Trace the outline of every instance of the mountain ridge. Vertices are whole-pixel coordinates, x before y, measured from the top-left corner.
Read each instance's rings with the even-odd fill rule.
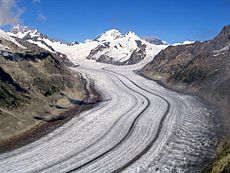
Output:
[[[70,60],[75,62],[80,59],[89,59],[105,63],[109,63],[117,65],[127,65],[134,64],[139,62],[145,58],[145,56],[153,56],[163,49],[168,46],[162,43],[162,45],[157,44],[157,45],[153,44],[142,39],[134,33],[135,32],[130,31],[124,34],[117,30],[118,29],[113,29],[106,31],[99,35],[96,39],[87,41],[83,43],[65,43],[58,41],[50,39],[45,35],[36,30],[27,27],[15,26],[8,34],[12,36],[24,39],[45,49],[54,53],[57,52],[66,55]],[[139,43],[146,45],[140,50]],[[139,52],[137,56],[136,52]],[[135,58],[132,57],[136,56]]]

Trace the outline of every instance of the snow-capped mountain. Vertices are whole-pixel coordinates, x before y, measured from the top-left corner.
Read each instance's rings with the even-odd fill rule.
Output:
[[[33,39],[41,37],[45,37],[47,36],[43,35],[36,30],[32,29],[30,29],[30,28],[26,26],[22,26],[18,25],[14,27],[10,30],[12,31],[8,33],[9,35],[17,37],[22,39],[25,38],[29,39],[30,37],[30,39],[35,38]]]
[[[167,46],[163,45],[155,45],[148,42],[142,39],[133,32],[129,32],[123,35],[117,30],[113,29],[108,31],[107,31],[100,35],[96,40],[100,42],[98,46],[96,48],[92,49],[90,53],[87,57],[87,59],[93,59],[100,62],[110,63],[118,65],[128,65],[137,63],[144,59],[147,56],[152,56],[156,54],[161,50]]]
[[[20,38],[37,45],[40,47],[53,53],[61,53],[67,56],[68,56],[68,58],[72,60],[76,59],[80,59],[84,58],[88,56],[91,50],[99,44],[98,41],[92,41],[88,40],[84,43],[73,42],[71,43],[63,43],[63,42],[52,39],[51,39],[47,36],[41,33],[34,29],[32,29],[26,26],[22,26],[18,25],[14,27],[7,34],[13,37]]]
[[[142,37],[142,39],[150,43],[157,45],[166,45],[168,44],[164,41],[163,41],[156,37]]]
[[[35,29],[32,29],[26,26],[22,26],[18,25],[14,27],[13,27],[10,32],[6,33],[10,36],[18,38],[29,41],[31,43],[37,44],[38,46],[51,52],[55,52],[55,50],[49,45],[44,41],[46,39],[52,41],[50,42],[54,42],[54,40],[47,38],[49,37],[39,32]]]
[[[111,41],[112,41],[118,38],[119,38],[123,37],[121,33],[119,31],[115,29],[110,29],[112,30],[109,30],[101,34],[100,35],[98,38],[96,38],[97,41],[101,42],[108,41],[106,42]]]
[[[152,44],[142,39],[133,32],[129,32],[124,34],[115,29],[109,30],[99,35],[96,39],[92,40],[87,40],[82,43],[69,43],[69,44],[54,40],[49,38],[45,35],[33,29],[27,27],[23,27],[18,25],[11,30],[8,34],[14,37],[24,39],[39,46],[40,47],[52,52],[58,52],[66,55],[71,61],[76,62],[81,59],[88,59],[95,60],[99,62],[109,63],[119,65],[125,65],[134,64],[139,62],[147,56],[153,56],[157,54],[161,50],[168,46],[166,45],[160,45]]]
[[[13,46],[16,49],[27,49],[19,43],[13,38],[8,35],[7,33],[0,29],[0,50],[11,50]]]
[[[27,52],[34,53],[44,53],[46,54],[50,52],[54,58],[63,63],[69,66],[72,66],[73,64],[67,57],[66,55],[54,50],[53,48],[43,42],[40,44],[37,43],[41,43],[36,40],[40,40],[43,38],[48,38],[47,36],[43,35],[36,30],[32,30],[27,27],[23,27],[17,26],[13,28],[11,32],[6,32],[0,29],[0,52],[2,55],[6,55],[14,53],[29,53]]]
[[[99,44],[96,48],[92,49],[90,53],[87,57],[87,59],[93,59],[100,62],[110,63],[119,65],[126,64],[133,64],[127,62],[131,57],[131,55],[135,50],[139,48],[140,50],[143,46],[143,50],[146,45],[142,43],[141,39],[134,33],[133,32],[129,32],[124,35],[123,35],[117,30],[113,29],[103,33],[95,40],[99,42]],[[142,60],[145,56],[145,50],[140,56],[138,59]],[[137,62],[132,62],[135,63]]]

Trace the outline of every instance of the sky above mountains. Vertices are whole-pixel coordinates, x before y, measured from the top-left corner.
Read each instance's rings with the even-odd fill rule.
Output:
[[[9,27],[18,23],[35,28],[53,38],[65,41],[82,41],[88,38],[93,39],[99,34],[107,30],[114,28],[119,30],[124,33],[130,30],[141,36],[156,36],[170,43],[181,42],[185,40],[207,40],[216,36],[223,26],[230,24],[230,0],[192,0],[188,1],[180,0],[99,0],[70,0],[66,1],[52,0],[0,0],[0,22],[1,28],[7,30]]]

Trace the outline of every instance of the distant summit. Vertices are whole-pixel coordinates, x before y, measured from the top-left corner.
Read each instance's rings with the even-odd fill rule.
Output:
[[[96,39],[94,40],[98,42],[98,46],[94,48],[90,51],[90,54],[85,58],[95,60],[99,62],[108,63],[118,65],[128,65],[135,64],[141,61],[147,56],[152,56],[162,49],[162,48],[167,46],[162,42],[162,45],[159,41],[157,45],[146,41],[145,40],[140,38],[137,34],[131,31],[127,32],[128,33],[123,34],[119,31],[115,29],[111,29],[103,33]],[[163,46],[163,47],[156,47],[160,45]]]
[[[39,32],[38,31],[38,30],[30,28],[27,26],[26,26],[17,25],[13,27],[10,31],[11,32],[8,32],[9,35],[23,39],[25,38],[26,39],[34,39],[39,37],[42,38],[40,37],[44,38],[48,38],[47,36]]]
[[[141,38],[148,42],[152,44],[159,45],[167,45],[167,43],[163,41],[156,37],[143,37]]]
[[[112,30],[109,30],[101,34],[100,35],[97,39],[96,37],[96,40],[101,42],[104,41],[111,41],[116,39],[119,38],[123,37],[121,33],[119,33],[121,32],[115,29],[110,29]]]

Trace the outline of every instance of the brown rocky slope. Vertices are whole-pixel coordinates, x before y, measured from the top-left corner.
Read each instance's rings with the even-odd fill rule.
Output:
[[[201,42],[196,42],[192,44],[175,46],[170,46],[161,52],[148,64],[141,70],[141,74],[149,78],[159,81],[163,84],[173,89],[200,96],[210,103],[216,106],[219,111],[219,118],[225,128],[226,132],[224,139],[225,142],[229,143],[230,139],[230,78],[230,26],[225,26],[217,37],[209,41]],[[224,149],[220,155],[210,166],[207,172],[225,172],[225,170],[230,170],[230,156],[228,144],[225,144]],[[215,162],[219,162],[216,164],[213,163]]]
[[[0,36],[0,102],[0,151],[3,151],[6,147],[7,141],[11,141],[21,135],[28,132],[32,129],[38,128],[46,123],[50,123],[57,120],[65,119],[65,115],[63,113],[78,106],[79,103],[86,97],[87,91],[85,90],[86,80],[78,73],[70,71],[63,63],[58,56],[44,50],[28,42],[22,46],[20,46],[11,41],[8,37],[5,38]],[[26,41],[18,40],[21,43]]]

